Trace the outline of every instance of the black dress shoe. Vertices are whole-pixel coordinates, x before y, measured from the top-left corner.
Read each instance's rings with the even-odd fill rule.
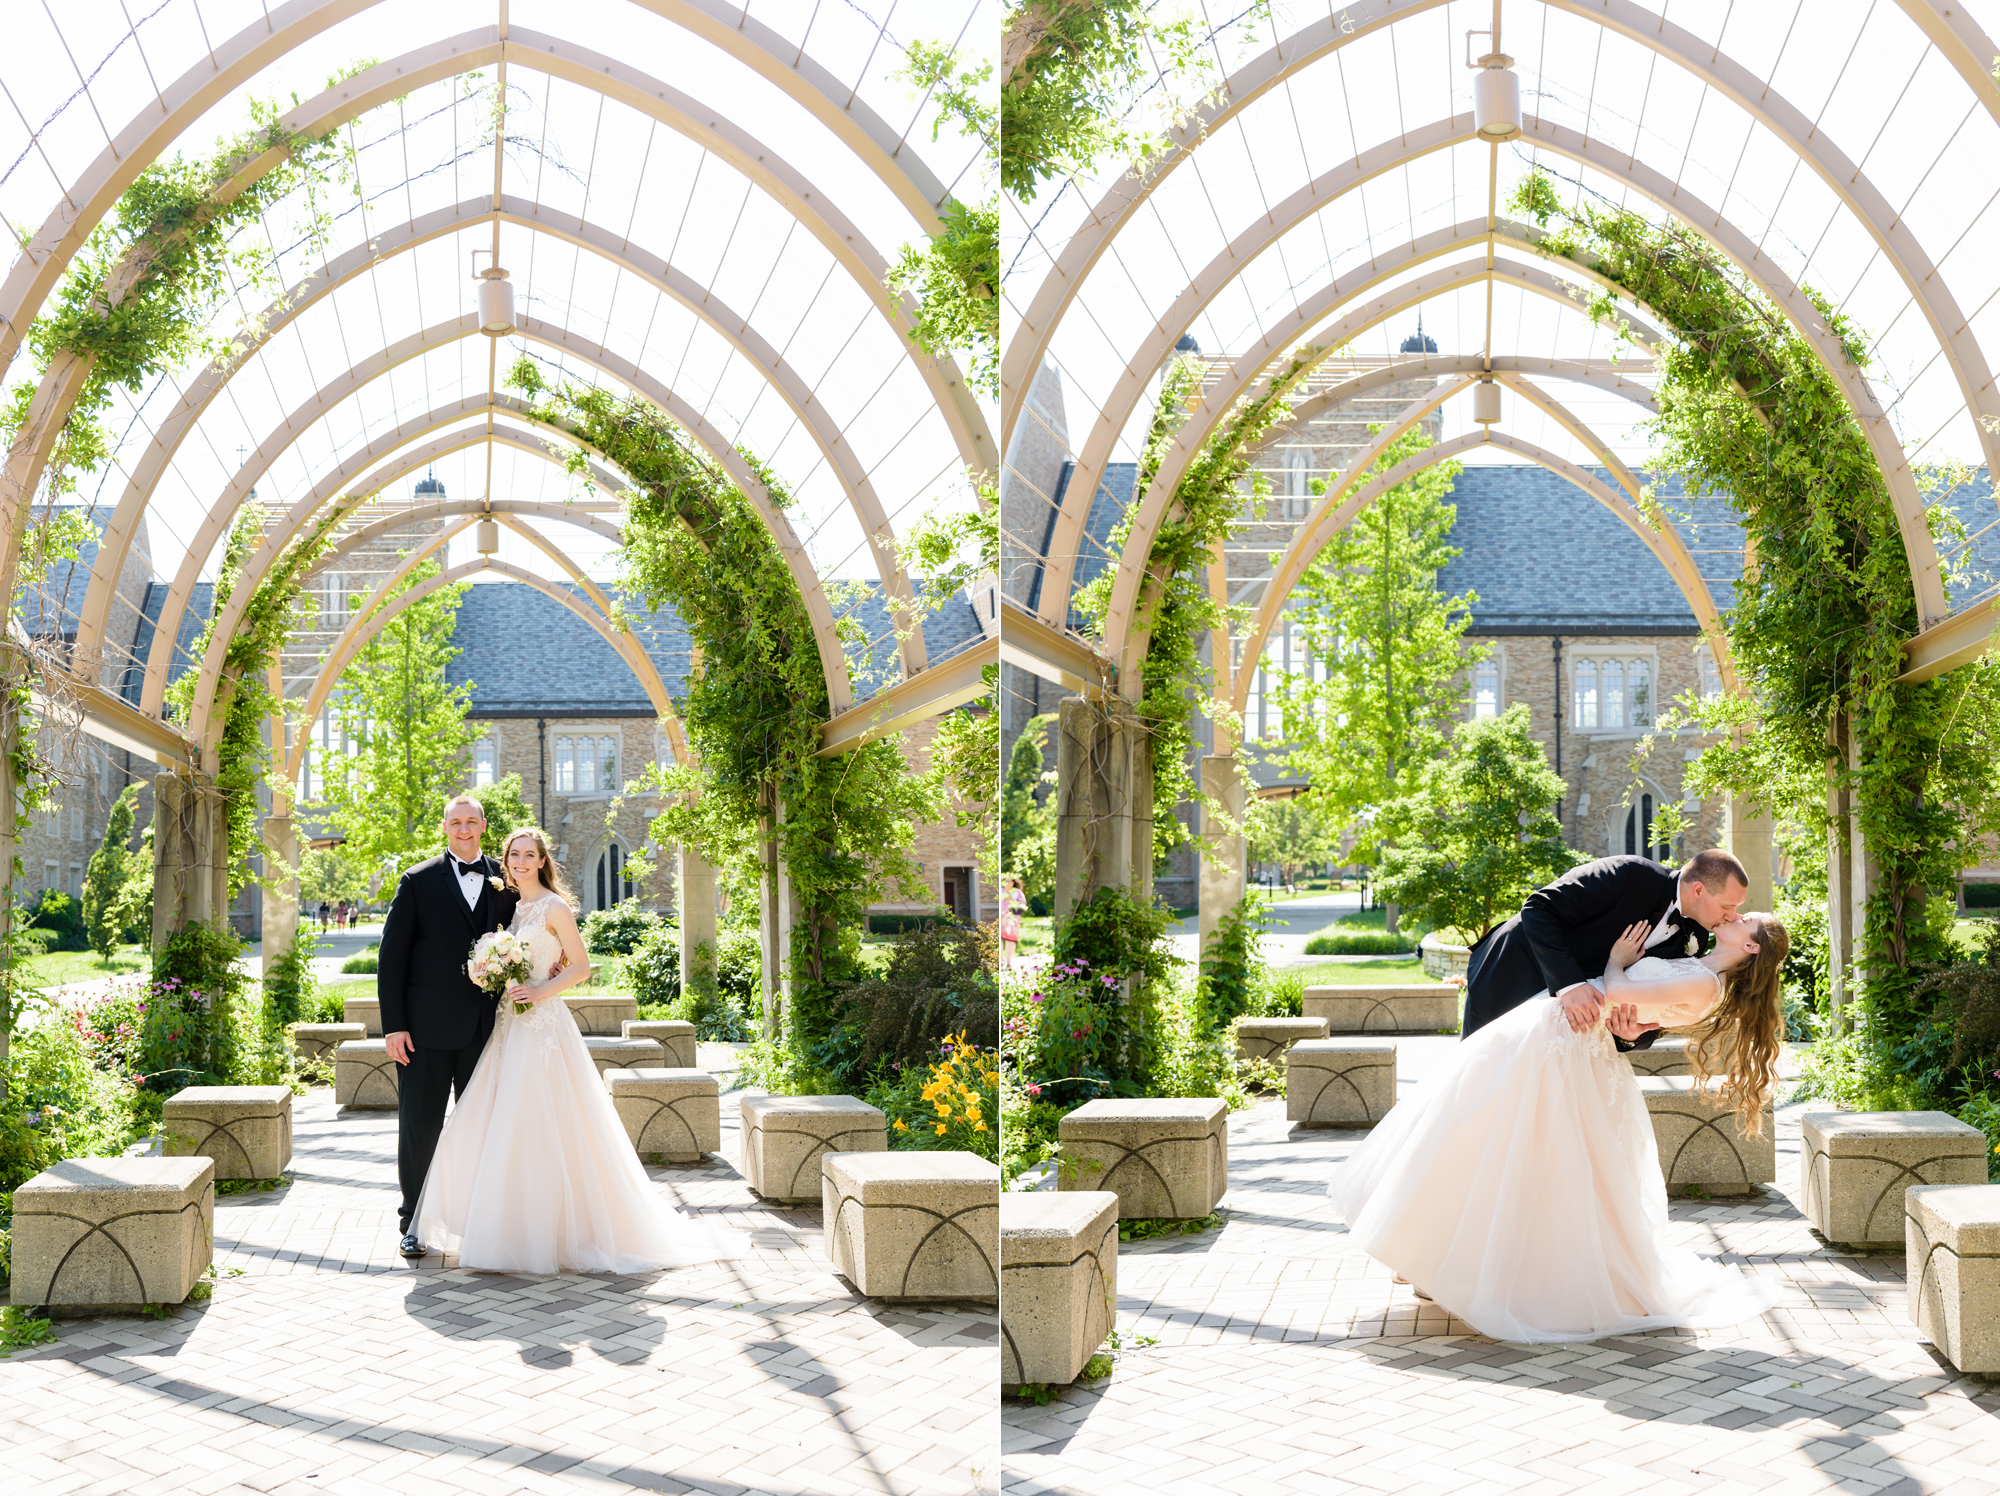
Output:
[[[419,1259],[426,1255],[427,1250],[413,1231],[404,1235],[399,1244],[399,1251],[404,1258]]]

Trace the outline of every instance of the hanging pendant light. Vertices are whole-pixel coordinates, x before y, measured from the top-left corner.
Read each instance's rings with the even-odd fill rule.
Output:
[[[504,336],[513,332],[515,326],[513,289],[508,278],[509,272],[503,268],[492,267],[479,273],[477,301],[481,332],[494,337]]]
[[[1495,143],[1518,137],[1523,128],[1519,77],[1512,70],[1513,57],[1495,51],[1482,56],[1474,63],[1469,59],[1471,35],[1491,33],[1467,31],[1468,65],[1479,69],[1474,85],[1474,117],[1476,132],[1483,141]]]
[[[496,521],[490,518],[482,518],[476,526],[475,548],[480,554],[490,556],[497,552],[500,547],[499,527]]]
[[[1473,391],[1473,421],[1478,424],[1489,425],[1502,421],[1502,404],[1501,387],[1489,378],[1475,385]]]

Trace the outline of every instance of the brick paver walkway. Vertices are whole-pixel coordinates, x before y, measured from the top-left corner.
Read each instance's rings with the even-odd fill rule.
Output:
[[[298,1100],[294,1183],[284,1191],[218,1201],[215,1258],[244,1274],[224,1281],[209,1304],[183,1307],[171,1318],[62,1321],[60,1343],[0,1360],[0,1437],[7,1490],[46,1496],[68,1493],[386,1496],[647,1491],[678,1493],[960,1493],[993,1489],[998,1331],[990,1306],[890,1307],[859,1297],[822,1256],[820,1211],[760,1205],[736,1173],[735,1096],[724,1096],[724,1154],[705,1165],[649,1170],[674,1205],[750,1232],[754,1253],[744,1260],[635,1276],[523,1277],[461,1271],[433,1257],[413,1268],[395,1254],[394,1114],[336,1115],[329,1091]]]
[[[1962,1496],[2000,1491],[2000,1381],[1957,1374],[1918,1335],[1907,1316],[1901,1252],[1848,1253],[1818,1239],[1796,1208],[1800,1105],[1780,1109],[1779,1188],[1739,1203],[1673,1202],[1675,1239],[1785,1283],[1784,1301],[1762,1320],[1726,1330],[1654,1332],[1582,1345],[1518,1346],[1490,1341],[1418,1300],[1377,1264],[1346,1247],[1323,1187],[1362,1133],[1291,1130],[1279,1101],[1231,1117],[1228,1224],[1200,1237],[1119,1247],[1119,1327],[1160,1343],[1123,1354],[1111,1379],[1070,1389],[1047,1408],[1010,1402],[1003,1412],[1003,1487],[1010,1496],[1084,1496],[1381,1492],[1409,1496],[1503,1492],[1735,1496],[1819,1493]],[[1406,1091],[1453,1038],[1403,1040],[1400,1066]]]

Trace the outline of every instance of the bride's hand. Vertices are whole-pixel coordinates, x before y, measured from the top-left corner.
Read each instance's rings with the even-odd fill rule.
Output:
[[[535,1003],[541,1000],[541,987],[515,983],[508,988],[506,994],[507,1000],[517,1003]]]
[[[1644,954],[1646,940],[1651,930],[1650,923],[1642,920],[1631,925],[1622,933],[1612,948],[1607,962],[1610,966],[1622,969],[1630,965]]]

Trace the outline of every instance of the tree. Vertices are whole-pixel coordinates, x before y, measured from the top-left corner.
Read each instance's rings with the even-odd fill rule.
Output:
[[[1381,842],[1374,812],[1397,795],[1401,773],[1438,757],[1449,725],[1463,711],[1462,674],[1487,651],[1462,643],[1475,594],[1447,598],[1438,586],[1438,572],[1461,552],[1448,542],[1457,511],[1447,500],[1461,465],[1446,461],[1387,491],[1332,540],[1307,570],[1293,595],[1291,617],[1301,626],[1308,656],[1323,664],[1323,672],[1269,673],[1269,694],[1279,705],[1291,767],[1308,775],[1331,836],[1354,835],[1356,861],[1377,861]],[[1432,445],[1420,428],[1389,445],[1373,471],[1381,473]]]
[[[1043,737],[1056,719],[1054,713],[1032,717],[1012,750],[1001,796],[1001,860],[1003,872],[1021,875],[1024,893],[1032,900],[1051,890],[1054,879],[1053,807],[1038,798],[1045,781]]]
[[[521,827],[535,826],[535,818],[525,798],[522,776],[514,772],[488,784],[472,786],[464,792],[480,803],[488,825],[482,837],[482,852],[499,857],[509,836]]]
[[[337,683],[333,710],[356,750],[343,761],[327,765],[324,799],[317,808],[346,837],[343,854],[371,871],[404,866],[435,851],[444,800],[463,786],[467,753],[476,733],[464,718],[472,684],[449,685],[445,672],[459,651],[450,645],[457,607],[467,583],[438,589],[398,613],[355,657]],[[416,568],[396,596],[438,574],[436,562]]]
[[[1315,795],[1310,794],[1266,803],[1248,828],[1250,861],[1278,864],[1283,883],[1292,884],[1295,871],[1309,865],[1324,863],[1336,854],[1340,840],[1329,828],[1324,812]]]
[[[1426,762],[1406,776],[1404,792],[1380,810],[1378,831],[1385,844],[1377,874],[1382,894],[1439,930],[1456,929],[1470,945],[1518,909],[1529,893],[1583,860],[1561,842],[1561,824],[1552,809],[1564,791],[1563,781],[1549,768],[1542,745],[1530,735],[1527,707],[1519,703],[1498,717],[1461,723],[1443,757]]]
[[[336,849],[306,850],[302,856],[300,870],[300,901],[302,909],[315,911],[319,903],[336,904],[344,899],[351,903],[360,901],[367,895],[371,870]]]
[[[126,785],[109,810],[103,843],[91,857],[85,876],[83,891],[84,918],[89,945],[107,966],[126,933],[119,914],[119,901],[133,870],[132,840],[138,785]]]

